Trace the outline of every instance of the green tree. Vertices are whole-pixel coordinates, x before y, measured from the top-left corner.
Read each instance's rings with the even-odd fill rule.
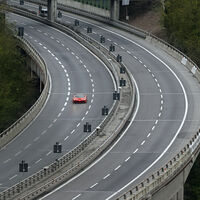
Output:
[[[200,56],[199,58],[200,49],[200,1],[196,0],[167,0],[165,4],[164,25],[166,28],[168,35],[169,41],[175,46],[192,58],[193,60],[199,64],[200,64]]]

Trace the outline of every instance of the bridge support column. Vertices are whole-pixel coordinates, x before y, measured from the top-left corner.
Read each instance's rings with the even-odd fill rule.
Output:
[[[110,0],[111,5],[110,6],[110,18],[114,20],[119,20],[120,5],[120,0]]]
[[[47,4],[48,10],[48,20],[52,21],[53,22],[56,20],[57,16],[57,0],[48,0],[48,6]]]

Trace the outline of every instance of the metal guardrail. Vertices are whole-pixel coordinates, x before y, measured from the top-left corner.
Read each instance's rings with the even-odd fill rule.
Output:
[[[119,93],[120,91],[122,101],[115,101],[115,102],[109,114],[103,121],[100,125],[100,130],[96,130],[91,133],[88,137],[72,150],[66,154],[50,165],[29,177],[17,184],[0,193],[0,200],[7,199],[32,199],[44,192],[47,192],[60,183],[65,180],[69,178],[86,166],[92,162],[118,135],[131,115],[134,105],[135,94],[134,89],[133,83],[130,76],[128,75],[127,85],[129,85],[124,89],[118,89]],[[83,35],[76,33],[70,29],[62,25],[56,23],[52,23],[34,15],[30,13],[26,13],[13,8],[12,11],[19,14],[41,21],[54,27],[70,35],[85,46],[95,54],[101,59],[102,59],[114,76],[117,87],[119,83],[119,78],[116,78],[119,76],[120,66],[116,61],[114,55],[108,59],[109,55],[105,56],[106,51],[108,55],[108,50],[104,49],[104,53],[98,50],[103,48],[100,44]],[[127,98],[127,93],[129,94],[129,98]],[[126,105],[124,109],[122,105]],[[115,127],[110,128],[111,125]],[[94,142],[95,138],[97,143]],[[105,138],[103,135],[106,134]],[[107,130],[109,134],[105,131]],[[24,197],[19,197],[22,195]]]
[[[40,96],[31,108],[22,116],[15,122],[9,127],[1,133],[0,134],[0,148],[1,148],[11,141],[14,138],[35,118],[43,106],[45,102],[48,95],[49,88],[50,84],[49,82],[49,78],[47,74],[47,71],[45,63],[38,53],[35,50],[31,45],[29,42],[24,39],[17,37],[20,41],[27,52],[35,62],[40,67],[44,74],[44,88]]]
[[[129,187],[128,191],[119,196],[116,200],[139,200],[144,198],[147,197],[152,194],[160,188],[168,181],[178,174],[181,171],[191,162],[193,162],[194,155],[199,151],[200,145],[199,147],[200,141],[200,128],[196,134],[194,134],[194,135],[187,145],[182,148],[178,154],[169,161],[160,169],[155,172],[150,176],[140,183],[133,187]],[[200,71],[197,65],[187,56],[176,48],[164,41],[160,39],[153,35],[149,34],[150,35],[146,36],[146,40],[161,48],[169,54],[173,56],[190,70],[194,77],[199,81],[200,81]]]

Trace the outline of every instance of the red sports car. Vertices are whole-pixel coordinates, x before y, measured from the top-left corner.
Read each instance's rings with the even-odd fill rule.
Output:
[[[73,100],[72,98],[73,103],[87,103],[87,96],[82,94],[78,94],[74,95]]]

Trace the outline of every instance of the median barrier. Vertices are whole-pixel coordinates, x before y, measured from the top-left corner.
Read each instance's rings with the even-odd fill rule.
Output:
[[[41,70],[43,72],[43,76],[44,88],[40,96],[30,109],[22,116],[15,122],[9,127],[1,133],[0,134],[0,149],[2,148],[18,135],[30,124],[40,111],[42,108],[47,98],[50,85],[46,67],[45,63],[38,53],[35,50],[30,44],[29,42],[24,39],[17,37],[20,42],[22,47],[26,52],[32,59]]]
[[[120,133],[122,129],[131,115],[133,111],[135,99],[135,90],[133,81],[131,75],[127,73],[122,76],[126,76],[127,84],[124,88],[119,88],[119,80],[120,68],[122,64],[117,63],[114,55],[110,56],[105,48],[103,54],[100,50],[104,49],[101,45],[89,38],[86,38],[86,36],[75,32],[63,25],[57,23],[53,23],[29,13],[19,10],[15,8],[12,8],[12,12],[34,19],[38,21],[43,22],[56,28],[66,33],[74,38],[86,47],[100,58],[107,66],[113,75],[117,86],[116,88],[120,95],[121,96],[120,101],[115,101],[109,113],[100,125],[100,133],[104,132],[103,135],[99,134],[99,131],[95,130],[83,141],[77,146],[72,150],[48,166],[36,173],[13,186],[0,193],[0,200],[5,199],[34,199],[42,194],[50,191],[57,186],[63,182],[67,180],[76,174],[96,159],[113,141]]]

